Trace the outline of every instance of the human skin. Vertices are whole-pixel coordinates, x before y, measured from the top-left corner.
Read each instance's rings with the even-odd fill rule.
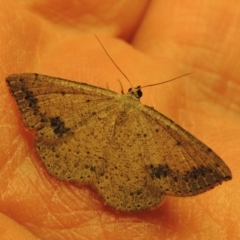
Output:
[[[109,4],[114,2],[109,0],[101,1],[101,6],[95,7],[95,1],[86,1],[84,7],[75,1],[62,2],[56,1],[38,1],[0,1],[0,56],[1,96],[0,173],[0,235],[2,239],[131,239],[240,239],[239,208],[239,176],[240,102],[240,67],[239,53],[240,45],[240,3],[236,1],[213,0],[193,1],[142,1],[140,5],[133,1],[117,1],[110,9]],[[27,130],[23,124],[15,102],[8,89],[5,78],[12,73],[34,72],[73,80],[111,89],[120,93],[119,78],[125,91],[129,88],[129,84],[108,58],[94,36],[95,33],[116,63],[131,81],[134,86],[160,82],[191,71],[191,75],[163,85],[143,89],[142,103],[153,107],[176,122],[205,143],[221,156],[232,171],[233,179],[210,191],[194,197],[182,198],[166,197],[161,205],[155,209],[133,213],[123,213],[107,207],[96,192],[90,188],[61,182],[48,175],[36,154],[34,147],[34,133]],[[112,10],[117,2],[122,4]]]

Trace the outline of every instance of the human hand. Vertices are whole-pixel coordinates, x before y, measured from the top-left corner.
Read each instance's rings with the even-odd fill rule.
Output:
[[[238,26],[240,16],[235,4],[230,4],[224,1],[204,2],[170,2],[152,1],[141,6],[128,1],[122,7],[107,10],[109,2],[107,0],[98,7],[87,8],[88,3],[77,7],[68,2],[54,2],[53,6],[39,5],[35,1],[21,6],[19,2],[6,3],[1,7],[2,15],[1,51],[2,61],[1,77],[3,96],[1,112],[2,116],[1,155],[1,169],[0,180],[2,219],[2,232],[6,239],[13,236],[22,236],[26,239],[78,239],[84,237],[90,239],[131,239],[135,237],[146,239],[161,237],[161,239],[190,239],[194,237],[200,239],[225,239],[236,238],[240,234],[235,220],[239,216],[237,179],[239,172],[237,163],[239,131],[239,109],[238,50],[239,39]],[[98,36],[109,53],[116,63],[129,78],[134,86],[160,82],[192,71],[190,76],[165,85],[143,89],[142,103],[152,106],[176,122],[216,151],[233,171],[233,180],[199,196],[188,198],[178,198],[166,197],[164,202],[157,209],[135,213],[125,213],[117,212],[104,205],[100,197],[87,187],[78,188],[72,185],[58,181],[48,175],[37,157],[34,147],[34,135],[25,129],[15,103],[8,90],[5,79],[10,73],[33,72],[84,82],[101,87],[108,85],[110,89],[120,92],[120,87],[117,79],[120,79],[126,92],[129,85],[107,57],[93,35]],[[118,35],[127,42],[117,39]]]

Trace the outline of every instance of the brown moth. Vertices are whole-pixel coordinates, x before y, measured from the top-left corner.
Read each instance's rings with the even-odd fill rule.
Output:
[[[29,130],[36,130],[35,138],[37,154],[45,166],[49,174],[62,181],[89,184],[96,189],[108,205],[120,211],[136,211],[150,208],[159,204],[164,195],[178,196],[182,197],[200,194],[232,178],[231,171],[219,156],[204,144],[171,120],[152,108],[141,104],[139,99],[142,95],[141,87],[132,88],[125,94],[118,94],[112,91],[86,84],[48,76],[31,73],[9,75],[6,80],[8,85],[22,115],[24,123]]]

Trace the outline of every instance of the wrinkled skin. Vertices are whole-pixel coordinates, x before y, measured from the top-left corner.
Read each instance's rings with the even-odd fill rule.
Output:
[[[94,1],[56,1],[18,1],[0,1],[1,29],[0,33],[1,83],[1,104],[0,177],[1,239],[77,239],[132,239],[139,235],[138,239],[152,239],[158,236],[163,239],[237,239],[240,235],[240,228],[236,220],[240,214],[238,201],[239,197],[239,150],[240,128],[239,122],[240,112],[239,96],[240,92],[239,65],[240,34],[239,30],[240,16],[238,1],[178,1],[136,1],[119,1],[111,6],[114,1],[104,0],[99,6],[95,6]],[[189,76],[164,85],[143,89],[142,102],[153,107],[172,119],[205,143],[220,155],[233,172],[233,180],[227,182],[211,191],[195,197],[181,198],[166,197],[162,205],[153,210],[134,213],[121,213],[107,207],[98,195],[88,187],[78,187],[58,181],[48,175],[38,159],[34,147],[33,133],[26,130],[23,125],[15,103],[8,90],[5,79],[11,73],[34,72],[85,82],[98,86],[107,87],[120,93],[121,88],[117,79],[120,79],[126,93],[129,84],[110,61],[93,35],[97,35],[116,63],[129,78],[134,86],[160,82],[190,72]]]

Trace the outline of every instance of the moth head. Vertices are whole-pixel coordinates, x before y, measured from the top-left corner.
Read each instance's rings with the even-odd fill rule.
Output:
[[[140,99],[142,96],[141,86],[137,86],[136,88],[129,88],[128,93],[129,94],[132,96],[133,96],[138,99]]]

